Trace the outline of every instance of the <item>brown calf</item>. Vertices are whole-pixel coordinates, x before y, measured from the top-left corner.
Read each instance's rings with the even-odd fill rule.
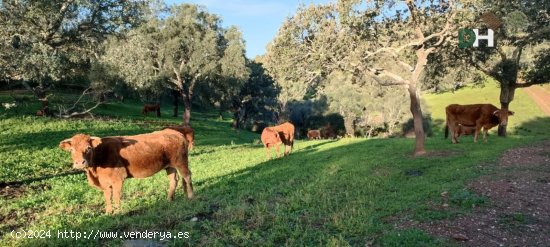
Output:
[[[173,200],[174,195],[178,180],[177,171],[184,177],[183,189],[187,192],[188,199],[193,197],[193,191],[191,179],[191,172],[188,167],[187,141],[181,133],[175,130],[167,129],[151,133],[132,136],[94,137],[84,134],[78,134],[69,139],[61,141],[59,145],[63,150],[70,151],[74,168],[85,170],[89,184],[103,191],[106,203],[105,212],[112,213],[111,196],[116,209],[120,209],[121,192],[124,180],[128,178],[144,178],[154,175],[162,169],[166,170],[169,180],[168,200]]]
[[[463,135],[471,135],[475,134],[475,127],[473,126],[466,126],[459,124],[457,128],[457,134],[456,132],[457,138]]]
[[[320,130],[310,130],[307,132],[307,136],[309,140],[318,139],[322,138],[321,137]]]
[[[447,138],[449,130],[452,134],[452,143],[458,143],[459,125],[475,127],[474,136],[474,142],[477,142],[478,136],[483,127],[483,138],[486,143],[487,141],[487,134],[488,130],[498,125],[507,125],[508,117],[514,114],[514,112],[503,109],[499,109],[491,104],[482,104],[464,105],[452,104],[446,107],[446,119],[445,138]]]
[[[160,111],[160,104],[156,103],[158,104],[145,104],[142,110],[142,114],[144,115],[148,115],[148,112],[156,112],[156,116],[159,117],[161,116]]]
[[[269,127],[265,127],[267,128],[264,128],[261,134],[261,140],[264,145],[266,149],[266,153],[267,159],[271,159],[270,151],[271,147],[275,146],[276,156],[280,158],[279,150],[279,146],[282,142],[279,133]]]
[[[276,126],[270,127],[270,128],[278,132],[281,140],[282,142],[285,146],[285,150],[284,154],[285,156],[289,154],[290,153],[293,146],[295,129],[294,125],[289,122],[285,122],[285,123]]]

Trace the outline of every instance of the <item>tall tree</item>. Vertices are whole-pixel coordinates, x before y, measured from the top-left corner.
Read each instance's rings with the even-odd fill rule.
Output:
[[[455,5],[453,1],[442,1],[435,3],[428,1],[396,1],[392,0],[382,1],[343,0],[333,4],[300,8],[297,13],[283,24],[277,36],[269,47],[266,63],[269,70],[277,81],[282,84],[283,96],[286,89],[297,95],[307,96],[313,92],[322,91],[328,81],[327,76],[334,72],[343,71],[352,76],[354,83],[347,86],[353,88],[360,84],[366,91],[379,90],[379,85],[404,87],[408,93],[410,108],[414,121],[416,141],[414,155],[421,155],[425,153],[422,109],[420,105],[420,90],[424,81],[425,67],[430,62],[429,57],[448,42],[448,38],[456,31],[456,15],[465,9],[465,5]],[[350,110],[348,119],[353,118]]]
[[[478,21],[470,25],[473,28],[479,28],[480,25],[484,25],[482,20],[483,14],[492,13],[501,25],[495,25],[494,29],[495,41],[495,48],[477,49],[465,49],[464,54],[468,57],[473,58],[473,64],[482,72],[498,81],[500,85],[500,97],[501,109],[508,110],[511,103],[514,99],[516,89],[530,86],[547,82],[543,80],[534,80],[533,77],[526,78],[522,78],[528,71],[536,69],[525,65],[525,61],[529,59],[526,55],[526,50],[538,45],[545,41],[550,40],[550,1],[544,0],[521,0],[499,1],[482,1],[477,2],[478,13],[477,13]],[[499,136],[506,136],[506,126],[499,126],[498,132]]]
[[[315,97],[322,82],[333,70],[338,69],[339,63],[350,50],[347,42],[342,41],[348,38],[346,32],[339,31],[338,19],[333,7],[330,5],[310,6],[300,6],[295,15],[287,19],[280,28],[275,38],[268,46],[267,52],[263,60],[265,67],[281,89],[279,96],[282,110],[287,111],[287,102],[307,100]]]
[[[127,39],[113,41],[108,50],[104,60],[116,68],[127,78],[127,82],[137,88],[147,88],[159,83],[168,88],[177,90],[182,97],[184,105],[183,124],[189,124],[191,113],[191,105],[197,84],[207,84],[215,86],[222,82],[226,86],[230,85],[237,80],[241,81],[248,76],[245,64],[243,42],[237,29],[231,28],[226,31],[221,26],[219,17],[209,13],[200,7],[188,3],[171,7],[167,12],[159,17],[153,16],[141,27],[130,32]]]
[[[425,153],[425,135],[423,127],[423,116],[420,101],[420,92],[424,79],[425,69],[429,62],[429,55],[438,52],[439,47],[443,46],[456,29],[455,22],[455,17],[458,12],[457,5],[452,1],[442,1],[437,4],[427,1],[420,1],[406,0],[404,1],[378,1],[373,4],[362,1],[355,1],[351,4],[347,1],[339,1],[339,7],[348,10],[346,18],[362,41],[358,47],[359,52],[350,56],[352,65],[356,62],[358,70],[366,73],[382,85],[391,85],[404,87],[408,93],[410,101],[410,110],[413,116],[415,137],[416,139],[414,155],[421,155]],[[356,19],[370,17],[371,21],[368,28],[356,24],[361,23]],[[362,4],[366,7],[363,11],[356,9]],[[393,8],[394,13],[389,15],[384,13]],[[375,20],[380,17],[380,21]]]
[[[272,122],[274,118],[274,114],[277,110],[277,97],[279,93],[279,89],[272,78],[266,73],[261,63],[257,61],[249,61],[248,66],[250,70],[250,76],[244,85],[243,84],[238,95],[232,98],[232,105],[234,113],[234,117],[232,125],[235,128],[244,127],[248,124],[251,125],[255,122]]]

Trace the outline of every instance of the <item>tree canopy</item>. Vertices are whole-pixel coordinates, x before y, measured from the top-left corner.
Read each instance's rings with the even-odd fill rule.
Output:
[[[464,9],[452,1],[436,4],[429,1],[338,1],[332,4],[303,6],[281,26],[279,32],[270,45],[266,57],[266,67],[281,86],[282,101],[311,97],[321,94],[329,96],[332,106],[348,119],[346,126],[351,125],[355,117],[360,114],[361,104],[365,109],[368,100],[376,100],[375,95],[384,95],[382,86],[395,86],[399,88],[405,88],[410,100],[410,110],[413,116],[416,138],[415,154],[424,154],[424,134],[420,101],[420,91],[424,82],[425,68],[429,64],[431,55],[437,53],[442,46],[447,45],[448,39],[457,29],[458,17]]]
[[[56,0],[52,1],[38,0],[21,1],[9,0],[0,1],[0,65],[0,77],[15,80],[35,81],[41,83],[47,79],[57,80],[65,76],[84,71],[89,67],[89,61],[94,58],[101,44],[108,36],[120,34],[134,27],[140,23],[145,4],[143,1],[129,1],[107,0],[98,1],[88,0]]]
[[[227,29],[222,28],[220,18],[195,5],[183,4],[170,7],[162,17],[152,16],[142,26],[129,32],[127,38],[119,40],[113,39],[103,60],[119,70],[129,84],[138,89],[148,89],[156,87],[171,88],[177,90],[183,98],[185,109],[183,122],[189,124],[193,95],[198,84],[206,84],[228,93],[234,93],[232,88],[239,88],[248,77],[244,54],[244,42],[238,29],[231,27]]]

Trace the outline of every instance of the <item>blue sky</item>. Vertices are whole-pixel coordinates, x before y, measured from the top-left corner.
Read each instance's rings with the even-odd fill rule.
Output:
[[[246,43],[247,57],[252,58],[265,53],[265,48],[275,35],[285,18],[294,14],[300,3],[308,4],[313,3],[317,4],[329,2],[331,0],[234,0],[166,0],[166,4],[183,3],[192,3],[205,6],[208,12],[221,16],[225,27],[232,25],[238,26],[243,34]]]

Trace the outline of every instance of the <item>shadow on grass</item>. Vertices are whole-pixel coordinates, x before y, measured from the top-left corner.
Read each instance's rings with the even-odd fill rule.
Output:
[[[461,191],[464,187],[464,182],[481,175],[478,164],[496,159],[505,150],[514,146],[527,144],[539,139],[530,138],[522,139],[504,138],[490,139],[491,145],[483,145],[483,150],[476,144],[453,145],[439,138],[427,139],[428,150],[465,150],[465,156],[411,158],[411,154],[414,140],[396,138],[355,141],[328,149],[333,143],[320,143],[299,150],[284,158],[262,162],[254,166],[216,178],[196,181],[196,199],[186,200],[179,188],[175,202],[169,203],[165,199],[168,183],[158,184],[160,192],[150,198],[142,198],[148,202],[115,216],[93,215],[77,220],[79,212],[68,214],[50,215],[59,218],[68,217],[64,224],[51,230],[70,230],[84,232],[94,230],[119,232],[126,231],[186,231],[190,233],[190,239],[171,239],[164,242],[170,245],[226,246],[231,245],[363,245],[370,242],[379,245],[398,242],[403,245],[427,244],[434,245],[439,242],[428,236],[417,237],[420,233],[397,235],[392,224],[383,219],[393,215],[407,217],[429,219],[440,217],[450,217],[449,213],[433,212],[427,202],[438,200],[441,191]],[[85,240],[52,238],[48,239],[28,239],[20,245],[37,246],[81,245],[86,246],[113,245],[122,240],[103,239]],[[406,176],[411,169],[421,171],[418,176]]]
[[[27,185],[34,182],[39,182],[50,179],[54,178],[58,178],[83,173],[83,171],[79,170],[74,170],[72,169],[65,172],[57,173],[58,174],[44,175],[45,176],[31,178],[18,181],[9,181],[11,182],[0,181],[0,189],[1,189],[8,186],[11,187],[18,187],[23,185]]]
[[[314,144],[313,147],[298,150],[287,157],[260,163],[253,167],[206,181],[196,181],[196,199],[186,200],[179,189],[177,200],[171,203],[165,201],[165,188],[168,184],[159,184],[162,192],[152,197],[160,198],[150,205],[133,208],[120,215],[90,217],[78,222],[69,222],[56,230],[70,229],[83,232],[92,230],[113,231],[153,230],[162,231],[190,231],[191,239],[170,240],[168,244],[217,245],[239,245],[320,244],[332,242],[342,243],[347,242],[353,245],[362,243],[369,238],[380,235],[386,227],[378,220],[384,215],[407,207],[402,203],[394,207],[383,205],[391,203],[387,200],[395,197],[395,188],[410,188],[397,192],[406,193],[415,187],[390,185],[393,181],[401,180],[410,183],[411,179],[407,180],[402,179],[401,165],[407,168],[417,162],[408,159],[405,151],[412,142],[393,139],[356,142],[343,146],[326,149],[322,146],[332,144],[331,142]],[[45,245],[103,245],[112,240],[91,240],[55,239],[46,240],[35,239],[23,244],[28,246]],[[392,147],[376,153],[375,144],[379,142]],[[402,163],[385,168],[377,164],[378,160],[385,160],[392,164]],[[409,199],[402,201],[410,203],[419,199]],[[401,172],[393,172],[394,168]]]

